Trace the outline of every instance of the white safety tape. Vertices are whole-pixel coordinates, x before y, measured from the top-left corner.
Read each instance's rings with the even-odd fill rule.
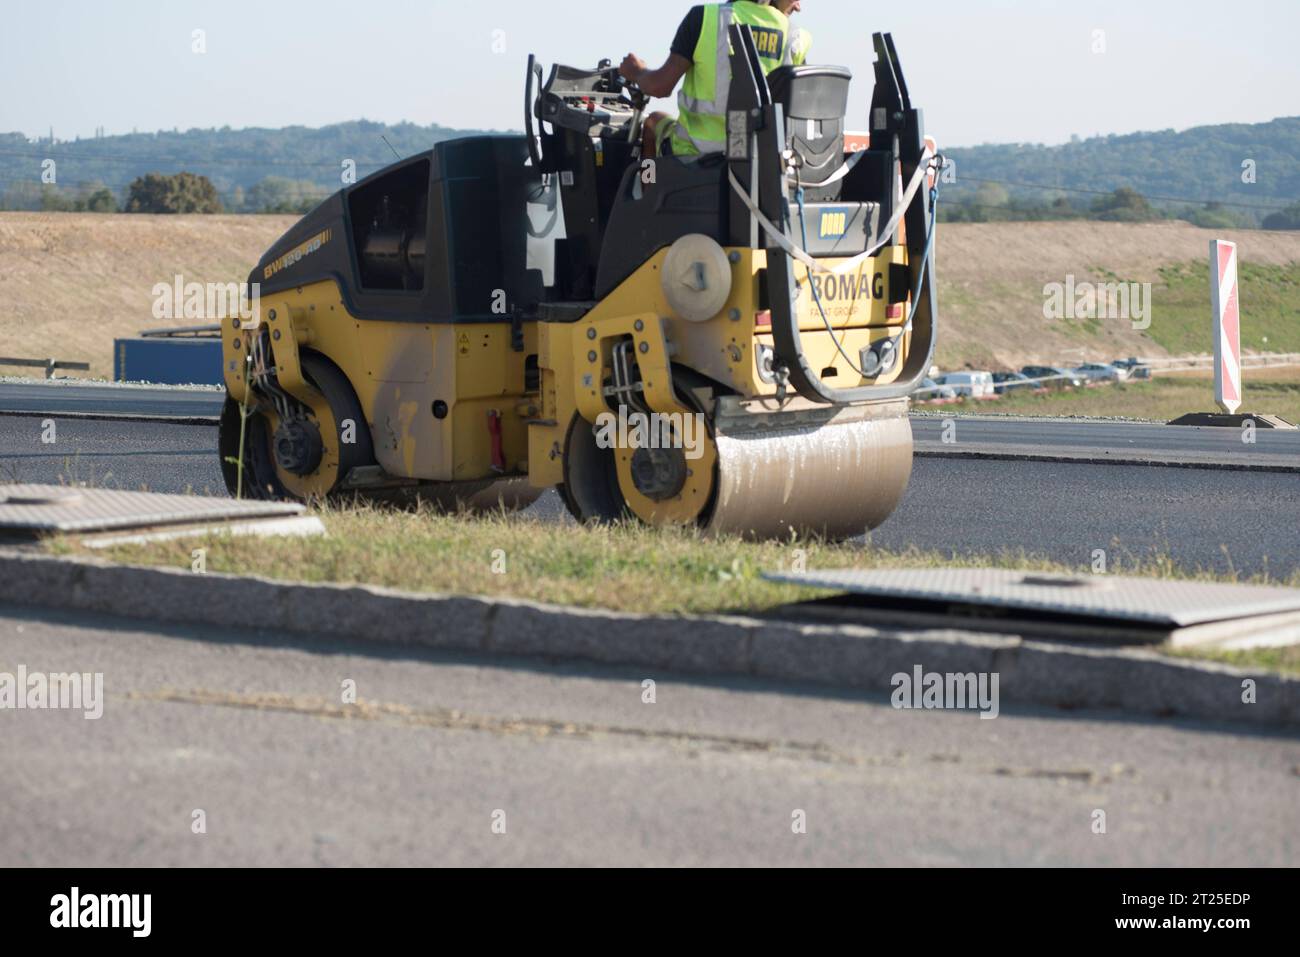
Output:
[[[854,153],[829,177],[825,181],[811,185],[815,188],[823,188],[831,185],[846,177],[851,172],[867,153],[867,150],[861,150]]]
[[[889,222],[871,242],[863,253],[846,260],[835,267],[826,266],[796,245],[762,213],[758,206],[749,196],[730,167],[728,173],[731,186],[773,241],[790,255],[804,264],[810,269],[821,273],[840,274],[856,269],[861,263],[875,255],[888,241],[911,204],[927,174],[928,164],[933,155],[927,148],[909,185]]]

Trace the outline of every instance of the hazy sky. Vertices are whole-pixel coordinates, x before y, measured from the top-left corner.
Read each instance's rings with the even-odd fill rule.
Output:
[[[320,125],[357,118],[501,129],[521,129],[523,75],[527,54],[584,66],[633,51],[658,64],[664,57],[688,0],[590,0],[580,3],[533,0],[315,0],[6,0],[0,42],[0,130],[70,139],[102,127],[109,133],[190,127]],[[949,146],[1015,141],[1057,143],[1078,136],[1270,119],[1300,113],[1300,0],[1074,0],[937,0],[890,5],[864,0],[806,0],[800,22],[815,34],[812,61],[849,65],[858,77],[849,126],[863,129],[870,92],[871,31],[892,30],[915,101],[926,109],[928,130]],[[194,30],[204,30],[206,53],[192,52]],[[1093,52],[1097,31],[1104,31],[1104,52]]]

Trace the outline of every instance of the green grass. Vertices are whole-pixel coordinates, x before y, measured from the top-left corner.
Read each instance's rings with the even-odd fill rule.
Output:
[[[1300,352],[1300,262],[1284,266],[1262,265],[1242,261],[1239,268],[1242,348],[1247,350],[1277,352]],[[1211,315],[1207,265],[1203,262],[1189,262],[1159,269],[1161,280],[1152,290],[1152,322],[1147,334],[1159,345],[1175,355],[1209,353]]]
[[[1077,416],[1120,417],[1165,422],[1189,412],[1216,411],[1212,379],[1204,376],[1179,375],[1158,376],[1150,380],[1135,380],[1076,391],[1035,394],[1022,391],[1013,392],[992,403],[962,403],[957,406],[940,406],[935,408],[957,408],[969,411],[1038,416]],[[1294,423],[1300,423],[1300,369],[1267,369],[1246,372],[1243,411],[1279,415]]]
[[[632,523],[586,528],[514,515],[457,516],[428,509],[412,512],[375,506],[329,507],[317,510],[329,533],[318,538],[232,538],[224,535],[110,549],[96,553],[120,562],[190,568],[193,548],[205,548],[207,570],[310,582],[360,582],[413,591],[505,596],[587,607],[639,612],[704,613],[763,610],[809,597],[807,590],[768,582],[760,576],[765,571],[796,568],[974,566],[988,564],[982,559],[953,559],[934,553],[894,553],[818,541],[754,542],[732,537],[710,538],[692,529],[652,529]],[[994,564],[1057,571],[1059,566],[1009,553]],[[48,547],[62,554],[78,550],[72,543],[53,541]]]
[[[1237,651],[1179,650],[1166,652],[1176,657],[1186,657],[1202,660],[1209,660],[1245,669],[1258,668],[1269,671],[1300,676],[1300,645],[1283,648],[1266,648]]]
[[[914,550],[895,552],[815,541],[751,542],[735,538],[706,538],[694,530],[654,529],[634,524],[586,528],[510,515],[460,516],[425,510],[409,512],[368,506],[317,510],[329,533],[319,538],[233,538],[222,535],[113,549],[95,554],[120,562],[191,569],[193,549],[204,548],[207,571],[264,576],[280,580],[371,584],[413,591],[521,598],[576,606],[648,613],[754,613],[819,596],[819,592],[765,581],[760,573],[777,569],[995,567],[1074,574],[1088,572],[1019,553],[966,557]],[[1143,562],[1131,556],[1112,555],[1112,573],[1224,580],[1224,576],[1183,569],[1163,557]],[[59,554],[84,553],[78,545],[58,540],[47,547]],[[1287,656],[1278,666],[1300,673],[1300,660]],[[1300,587],[1300,571],[1288,583]]]

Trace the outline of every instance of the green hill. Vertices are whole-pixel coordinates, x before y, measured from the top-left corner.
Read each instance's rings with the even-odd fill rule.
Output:
[[[944,187],[944,208],[950,218],[982,220],[1086,217],[1132,221],[1146,218],[1183,217],[1204,226],[1258,226],[1269,213],[1300,204],[1300,116],[1256,124],[1236,124],[1092,138],[1058,146],[999,144],[944,149],[956,165],[956,181]],[[442,140],[476,132],[407,123],[390,125],[360,120],[318,128],[162,131],[61,142],[33,141],[18,133],[0,133],[0,209],[42,209],[42,162],[55,159],[59,193],[86,196],[100,185],[122,200],[129,182],[146,173],[196,172],[210,178],[230,211],[293,210],[340,187],[344,160],[354,160],[358,179],[401,157],[425,150]],[[1098,211],[1090,207],[1122,187],[1138,191],[1152,206]],[[1253,177],[1245,175],[1245,162],[1253,162]],[[1300,227],[1300,208],[1296,210],[1294,227]]]
[[[227,209],[259,211],[266,207],[255,190],[303,198],[326,196],[341,187],[345,160],[354,160],[358,179],[403,157],[429,149],[438,142],[476,132],[407,123],[391,125],[361,120],[318,128],[290,127],[279,129],[198,129],[129,134],[63,142],[30,141],[20,133],[0,133],[0,209],[40,209],[42,162],[55,159],[58,187],[64,192],[85,191],[102,184],[122,200],[131,181],[149,172],[172,173],[187,171],[207,176],[215,185]],[[276,188],[266,189],[269,180]]]
[[[1235,124],[1091,138],[1057,146],[1006,144],[944,149],[945,155],[956,162],[956,182],[947,186],[944,199],[949,203],[981,205],[994,209],[1009,203],[1050,207],[1053,202],[1085,210],[1101,197],[1124,187],[1137,191],[1165,216],[1213,204],[1240,218],[1241,225],[1256,225],[1270,212],[1300,203],[1300,117],[1288,117],[1257,124]]]

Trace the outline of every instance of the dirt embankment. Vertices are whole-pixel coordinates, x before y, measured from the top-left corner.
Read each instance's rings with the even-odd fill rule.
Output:
[[[1126,319],[1102,319],[1091,325],[1044,318],[1044,287],[1074,277],[1075,283],[1127,282],[1160,284],[1160,268],[1187,263],[1206,264],[1205,311],[1205,352],[1211,351],[1208,270],[1209,241],[1216,238],[1237,241],[1242,262],[1279,267],[1300,262],[1300,232],[1224,231],[1205,230],[1183,223],[1135,224],[1083,222],[1044,223],[946,224],[936,238],[941,320],[938,359],[944,367],[1014,368],[1028,362],[1108,360],[1125,356],[1160,356],[1166,351]],[[1160,323],[1162,302],[1159,289],[1153,289],[1152,320]]]
[[[172,284],[177,274],[186,282],[244,282],[260,255],[297,219],[292,216],[171,216],[15,213],[0,213],[0,356],[89,361],[95,376],[111,377],[113,338],[134,336],[144,329],[173,325],[195,325],[194,320],[160,321],[152,316],[155,284]],[[21,374],[10,367],[0,374]]]
[[[1087,328],[1043,318],[1044,286],[1068,280],[1156,282],[1160,267],[1207,260],[1210,238],[1238,240],[1243,260],[1269,266],[1300,262],[1300,233],[1214,232],[1184,224],[1002,223],[944,225],[937,243],[941,316],[939,362],[945,367],[1015,367],[1028,361],[1110,359],[1123,355],[1160,355],[1163,350],[1126,320],[1104,320]],[[112,339],[169,323],[152,316],[154,286],[182,277],[184,282],[243,282],[257,259],[296,219],[290,216],[164,216],[0,213],[0,355],[91,361],[93,375],[111,376]]]

